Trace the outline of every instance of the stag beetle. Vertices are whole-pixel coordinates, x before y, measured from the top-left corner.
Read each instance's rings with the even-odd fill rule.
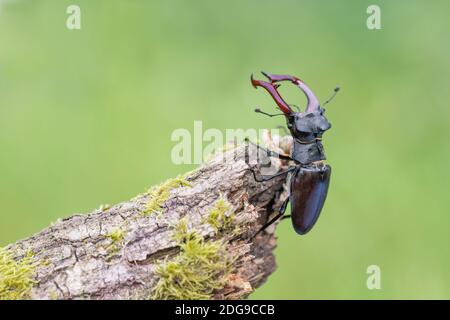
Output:
[[[332,127],[324,115],[325,110],[309,87],[301,80],[295,76],[270,74],[261,72],[270,82],[256,80],[251,75],[251,83],[255,88],[261,87],[268,91],[282,112],[281,114],[269,114],[258,108],[254,111],[271,117],[275,116],[284,115],[286,120],[287,126],[293,138],[293,148],[290,156],[277,153],[254,144],[258,148],[266,152],[268,156],[293,161],[295,165],[280,173],[270,176],[263,176],[259,180],[252,168],[251,170],[255,180],[259,182],[267,181],[277,177],[291,173],[290,190],[290,195],[283,203],[277,215],[265,224],[255,235],[265,229],[284,215],[289,201],[291,204],[291,217],[293,226],[296,232],[301,235],[308,233],[316,222],[320,214],[326,198],[330,181],[331,167],[324,163],[325,157],[322,141],[322,134]],[[295,112],[283,99],[277,90],[280,81],[289,81],[300,88],[306,96],[307,104],[304,112]],[[329,103],[340,89],[336,87],[333,94],[323,105]],[[282,219],[290,217],[285,215]]]

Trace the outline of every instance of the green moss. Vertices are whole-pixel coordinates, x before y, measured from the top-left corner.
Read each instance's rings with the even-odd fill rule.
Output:
[[[177,241],[179,243],[183,243],[187,240],[186,239],[190,237],[190,233],[188,229],[187,220],[186,218],[182,218],[175,227],[172,235],[173,239]]]
[[[122,241],[124,237],[124,231],[120,229],[117,229],[107,234],[107,237],[114,243],[116,243]]]
[[[49,299],[52,300],[58,300],[59,296],[57,292],[55,291],[51,291],[49,294]]]
[[[151,294],[151,299],[167,299],[176,300],[187,299],[191,300],[210,299],[214,291],[223,287],[231,270],[232,260],[228,257],[225,246],[222,241],[206,241],[195,231],[188,231],[186,220],[184,219],[175,227],[174,238],[180,242],[180,252],[174,259],[169,261],[165,260],[156,265],[155,272],[159,279]]]
[[[14,260],[11,253],[3,248],[0,248],[0,300],[19,300],[28,299],[30,290],[35,283],[33,279],[33,275],[35,271],[35,268],[33,260],[33,254],[31,250],[19,261]]]
[[[103,212],[106,211],[111,208],[111,205],[107,204],[102,204],[98,209],[98,210]]]
[[[50,260],[46,259],[45,259],[43,260],[42,260],[40,264],[42,267],[46,267],[50,265],[51,264]]]
[[[220,232],[221,231],[229,230],[234,227],[234,223],[235,217],[230,204],[223,198],[219,198],[215,203],[213,207],[210,211],[206,221],[209,224],[215,229]]]
[[[117,230],[112,231],[105,236],[110,239],[111,243],[106,249],[108,253],[108,255],[106,259],[108,261],[120,251],[123,245],[123,240],[125,235],[124,231],[120,229],[115,229]]]
[[[148,192],[150,197],[150,201],[148,203],[144,212],[144,214],[149,214],[154,213],[161,212],[161,207],[168,198],[169,198],[171,190],[181,187],[191,187],[190,183],[185,180],[184,176],[179,176],[176,178],[167,180],[167,181],[157,186],[151,188]]]

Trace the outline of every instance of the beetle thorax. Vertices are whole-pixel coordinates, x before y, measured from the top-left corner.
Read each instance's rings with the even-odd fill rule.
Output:
[[[298,162],[305,165],[308,164],[326,159],[323,148],[322,141],[322,134],[331,127],[331,125],[323,114],[323,108],[316,112],[304,113],[296,112],[287,118],[287,125],[294,139],[294,146],[292,154],[293,159]]]

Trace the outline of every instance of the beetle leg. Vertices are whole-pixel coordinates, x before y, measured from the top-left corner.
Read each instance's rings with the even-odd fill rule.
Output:
[[[267,156],[272,157],[279,158],[283,160],[286,160],[293,161],[293,160],[290,156],[277,153],[277,152],[264,148],[253,142],[248,139],[245,139],[246,142],[251,144],[261,150],[266,152],[267,154]]]
[[[252,239],[257,236],[257,235],[275,222],[283,216],[286,210],[290,199],[291,198],[287,197],[282,204],[278,213],[278,214],[260,228],[251,238]],[[285,217],[281,218],[283,219]]]
[[[295,170],[296,168],[297,167],[292,167],[287,170],[270,176],[262,176],[262,178],[258,179],[256,175],[255,170],[251,168],[249,169],[252,173],[254,177],[255,181],[259,182],[263,182],[271,180],[275,178],[286,174]]]
[[[267,156],[270,157],[278,158],[284,160],[293,161],[293,159],[289,156],[277,153],[277,152],[264,148],[254,143],[248,139],[246,139],[246,142],[251,144],[261,150],[267,153]],[[272,179],[288,173],[295,170],[296,166],[289,168],[285,171],[269,176],[264,176],[260,179],[257,178],[255,170],[252,168],[247,169],[252,172],[252,173],[254,177],[255,181],[260,182],[268,181]]]
[[[263,176],[262,178],[258,179],[254,170],[252,169],[250,169],[254,177],[255,181],[260,182],[270,181],[271,180],[277,177],[281,176],[290,172],[294,170],[295,169],[294,167],[287,170],[274,175],[268,176]]]

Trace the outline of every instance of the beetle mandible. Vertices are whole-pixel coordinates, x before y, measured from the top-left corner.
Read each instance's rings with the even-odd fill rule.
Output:
[[[287,218],[290,216],[283,216],[290,201],[291,203],[291,217],[293,226],[296,232],[301,235],[308,233],[317,221],[322,209],[327,195],[331,173],[331,167],[324,162],[325,156],[322,141],[322,134],[332,127],[324,115],[325,110],[320,104],[317,98],[310,88],[300,79],[294,76],[284,75],[277,75],[261,72],[269,81],[256,80],[251,75],[251,83],[255,88],[261,87],[268,91],[282,112],[281,114],[269,114],[258,108],[254,111],[271,117],[285,115],[287,126],[293,138],[293,148],[290,156],[277,153],[254,144],[258,148],[267,152],[269,157],[277,157],[284,160],[292,161],[296,164],[284,171],[271,176],[263,176],[258,180],[254,170],[250,168],[256,181],[261,182],[291,173],[290,190],[289,197],[283,202],[277,215],[266,223],[257,233],[265,229],[279,219]],[[281,81],[288,81],[300,88],[307,98],[307,104],[304,112],[295,112],[288,103],[284,101],[277,89]],[[329,103],[340,89],[336,87],[333,94],[323,105]]]

